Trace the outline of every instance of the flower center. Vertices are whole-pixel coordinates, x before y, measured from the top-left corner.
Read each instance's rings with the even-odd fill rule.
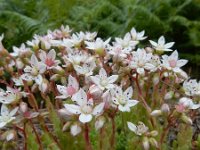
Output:
[[[169,60],[170,67],[174,68],[175,66],[176,68],[177,61],[175,60]]]
[[[81,109],[81,112],[85,114],[91,114],[93,109],[92,108],[89,104],[84,105]]]
[[[38,69],[35,67],[33,67],[31,71],[31,73],[33,76],[37,76],[38,74]]]
[[[124,105],[128,102],[126,101],[124,96],[119,96],[118,98],[118,102],[122,105]]]
[[[46,58],[45,63],[48,67],[49,67],[53,66],[55,62],[53,62],[55,61],[50,58]]]
[[[75,92],[76,94],[76,89],[74,87],[70,86],[68,88],[67,86],[67,91],[68,95],[72,96]]]
[[[106,79],[102,79],[100,83],[103,87],[107,86],[108,85],[108,81]]]

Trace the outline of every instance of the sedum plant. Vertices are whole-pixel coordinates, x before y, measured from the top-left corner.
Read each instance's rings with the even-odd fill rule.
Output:
[[[26,42],[19,47],[13,46],[13,52],[8,52],[2,44],[3,34],[0,39],[0,83],[1,86],[0,93],[1,112],[0,117],[0,145],[1,149],[31,149],[35,150],[50,149],[58,150],[71,149],[143,149],[147,150],[152,149],[186,149],[197,148],[199,139],[195,131],[192,126],[196,120],[198,114],[200,90],[200,83],[196,80],[191,78],[181,69],[188,61],[184,59],[179,59],[178,51],[171,49],[175,42],[167,42],[163,35],[157,41],[149,40],[150,47],[143,47],[142,42],[147,39],[144,31],[139,32],[134,28],[123,37],[109,38],[106,41],[98,37],[96,32],[73,32],[68,26],[62,27],[53,31],[49,30],[46,35],[34,35],[33,39]]]

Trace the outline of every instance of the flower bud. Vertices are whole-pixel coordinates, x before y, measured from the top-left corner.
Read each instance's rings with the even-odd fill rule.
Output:
[[[102,128],[105,122],[105,117],[101,116],[97,118],[95,124],[95,129],[98,130]]]
[[[24,113],[28,111],[28,108],[27,103],[23,102],[20,102],[19,109],[22,113]]]
[[[181,120],[187,124],[192,125],[193,123],[191,119],[192,118],[190,118],[184,114],[181,115]]]
[[[61,67],[59,66],[57,66],[53,68],[53,72],[60,75],[64,75],[65,74],[65,70]]]
[[[78,135],[81,131],[82,130],[79,124],[80,123],[74,123],[72,126],[71,124],[70,133],[74,136]]]
[[[19,59],[17,59],[16,62],[16,67],[19,69],[23,69],[24,65],[24,63]]]
[[[58,81],[60,79],[60,75],[59,74],[55,74],[49,78],[51,79],[49,80],[54,81]]]
[[[169,100],[170,99],[174,96],[174,92],[172,91],[170,91],[166,93],[164,97],[165,100]]]
[[[158,131],[154,130],[150,132],[150,136],[153,136],[154,137],[158,135]]]
[[[155,110],[151,112],[151,116],[152,116],[156,117],[162,115],[162,111],[160,110]]]
[[[164,113],[166,113],[170,112],[170,110],[169,105],[165,103],[165,105],[164,103],[161,107],[161,111]]]
[[[144,149],[145,150],[149,150],[150,147],[148,138],[146,137],[144,137],[142,141],[142,142]]]
[[[158,143],[154,138],[150,138],[149,141],[151,145],[158,148]]]

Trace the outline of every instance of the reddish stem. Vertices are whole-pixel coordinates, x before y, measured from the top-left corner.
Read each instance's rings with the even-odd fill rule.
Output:
[[[88,124],[86,122],[85,127],[85,132],[84,136],[86,143],[86,150],[92,150],[91,143],[90,144],[89,130]]]

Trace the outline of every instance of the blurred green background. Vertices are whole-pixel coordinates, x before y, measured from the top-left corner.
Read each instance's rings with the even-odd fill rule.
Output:
[[[174,48],[181,52],[181,57],[184,58],[189,59],[190,63],[185,70],[193,77],[200,77],[199,71],[200,69],[200,0],[0,0],[0,32],[5,34],[4,46],[11,51],[13,45],[20,46],[20,44],[32,38],[33,34],[42,34],[46,33],[48,29],[54,29],[59,28],[62,24],[67,25],[67,24],[75,31],[98,31],[98,36],[99,36],[105,39],[109,37],[122,36],[134,26],[139,31],[144,29],[149,38],[156,40],[162,35],[166,36],[167,41],[176,41]]]

